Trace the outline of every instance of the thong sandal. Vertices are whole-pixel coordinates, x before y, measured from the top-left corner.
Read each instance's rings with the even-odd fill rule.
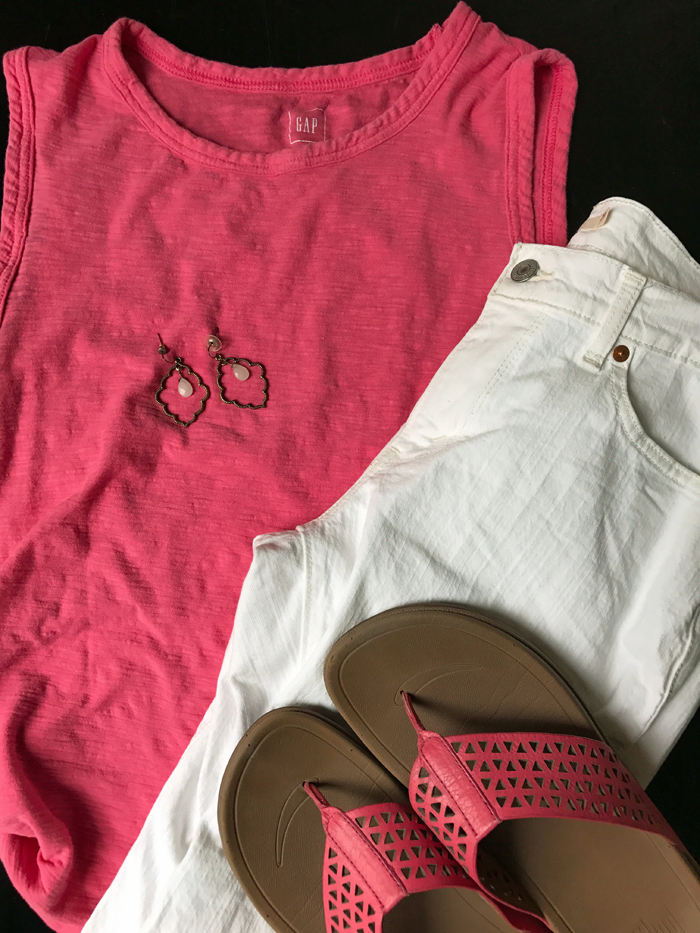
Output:
[[[476,856],[486,847],[534,899],[551,929],[557,933],[692,933],[700,932],[700,869],[633,776],[618,759],[574,693],[540,655],[484,616],[451,606],[428,605],[404,607],[382,613],[354,627],[336,642],[325,661],[325,681],[333,703],[372,754],[408,788],[412,806],[471,876],[488,890],[488,879],[481,875]]]
[[[514,927],[497,911],[410,806],[405,789],[357,743],[319,715],[295,709],[277,709],[265,715],[254,724],[235,749],[224,774],[219,796],[218,822],[225,855],[247,895],[270,926],[279,933],[510,933]],[[519,894],[495,862],[487,860],[486,867],[510,898]],[[547,931],[542,921],[513,910],[518,930]],[[521,904],[530,902],[523,891]]]

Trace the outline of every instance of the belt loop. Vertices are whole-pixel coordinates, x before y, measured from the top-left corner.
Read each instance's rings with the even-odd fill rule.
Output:
[[[583,355],[583,361],[596,370],[601,370],[605,359],[615,344],[628,319],[647,280],[644,276],[628,268],[622,274],[622,280],[616,295],[607,311],[603,316],[592,338]]]

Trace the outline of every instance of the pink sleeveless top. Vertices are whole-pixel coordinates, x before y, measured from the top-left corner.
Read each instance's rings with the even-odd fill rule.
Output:
[[[576,79],[569,61],[506,36],[460,2],[447,20],[414,45],[356,63],[297,69],[235,67],[185,54],[134,20],[124,19],[62,52],[20,47],[3,58],[11,109],[0,239],[0,366],[4,387],[0,421],[0,855],[16,888],[56,931],[79,929],[108,885],[212,698],[255,534],[291,528],[320,514],[348,489],[401,425],[437,368],[473,323],[516,240],[565,243],[565,170]],[[207,355],[205,340],[216,331],[223,355],[261,363],[269,386],[266,408],[241,408],[221,401],[217,377],[229,399],[262,404],[262,369],[252,366],[244,382]],[[193,371],[173,372],[160,399],[183,421],[202,411],[187,428],[170,418],[154,398],[170,366],[158,354],[158,336]],[[176,391],[182,374],[193,391],[188,399]]]

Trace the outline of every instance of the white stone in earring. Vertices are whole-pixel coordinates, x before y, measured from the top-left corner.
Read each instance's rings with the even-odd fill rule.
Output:
[[[235,376],[238,380],[243,381],[247,380],[250,374],[247,368],[240,364],[237,363],[232,365],[232,369]]]
[[[185,378],[181,376],[178,383],[178,393],[183,397],[190,397],[193,393],[194,390],[190,382]]]

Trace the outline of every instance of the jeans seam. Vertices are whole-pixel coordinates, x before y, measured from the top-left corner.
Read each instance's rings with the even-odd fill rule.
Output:
[[[635,338],[626,336],[623,332],[620,339],[625,340],[638,346],[667,357],[700,369],[700,361],[696,361],[688,357],[670,351],[664,350],[654,345],[646,343]]]
[[[515,302],[523,302],[539,304],[543,307],[553,309],[576,317],[592,325],[599,323],[596,319],[588,317],[570,308],[544,301],[538,298],[531,298],[509,295],[500,291],[492,290],[491,295]]]
[[[513,296],[494,290],[491,294],[497,297],[516,302],[525,302],[539,304],[544,307],[554,309],[577,318],[591,325],[595,325],[599,322],[570,308],[543,301],[537,298],[529,298],[518,296]],[[624,330],[620,337],[636,345],[695,367],[700,369],[700,361],[696,362],[692,358],[666,350],[625,335]]]
[[[700,476],[688,468],[679,463],[666,453],[639,427],[637,432],[639,436],[635,437],[628,427],[629,414],[623,408],[628,402],[623,396],[623,389],[617,380],[617,373],[613,379],[612,395],[619,423],[627,439],[657,471],[679,486],[691,495],[700,496]],[[625,378],[628,368],[624,368]],[[662,462],[668,465],[665,469]]]
[[[686,643],[678,659],[675,669],[671,675],[663,700],[665,702],[668,696],[672,693],[676,686],[677,681],[685,665],[689,655],[700,620],[700,606],[696,606],[690,616]]]
[[[544,311],[535,320],[528,330],[521,337],[493,374],[471,408],[466,415],[464,425],[461,434],[465,437],[469,421],[478,411],[499,382],[516,354],[534,335],[540,328],[548,316]]]

